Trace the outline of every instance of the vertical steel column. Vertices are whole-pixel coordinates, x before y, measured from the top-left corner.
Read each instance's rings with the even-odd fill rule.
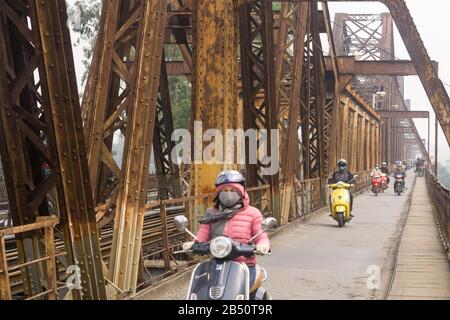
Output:
[[[136,14],[138,26],[135,47],[135,61],[134,78],[127,79],[133,88],[129,96],[129,107],[126,122],[126,136],[120,187],[118,191],[110,267],[110,276],[114,283],[122,290],[136,292],[142,241],[142,232],[144,217],[144,208],[146,201],[150,155],[155,125],[156,109],[156,101],[159,85],[167,9],[167,0],[152,0],[139,3],[140,14]],[[118,30],[120,35],[122,30]]]
[[[350,164],[351,169],[355,172],[357,172],[358,168],[358,163],[359,153],[357,149],[358,133],[358,120],[359,116],[357,112],[353,112],[352,125],[352,132],[351,136],[352,138],[352,142],[351,147],[352,145],[352,150]]]
[[[298,93],[304,85],[302,74],[304,61],[303,56],[304,52],[306,28],[309,16],[309,3],[290,3],[282,3],[280,25],[277,48],[278,48],[276,73],[277,85],[277,104],[280,109],[282,131],[287,133],[283,134],[282,157],[281,161],[282,167],[282,192],[281,225],[289,221],[293,187],[295,191],[294,181],[296,165],[296,160],[298,156],[298,142],[299,114],[300,96]],[[281,108],[285,101],[287,105],[287,131],[284,125],[284,110]]]
[[[312,55],[311,65],[308,68],[310,71],[312,67],[312,78],[310,84],[312,86],[311,123],[312,130],[311,135],[312,140],[311,147],[311,153],[315,156],[311,164],[311,170],[313,175],[321,179],[321,199],[325,199],[325,186],[327,178],[327,174],[325,148],[327,142],[324,135],[325,114],[327,111],[325,108],[326,84],[324,67],[323,52],[321,45],[321,40],[319,32],[319,12],[317,3],[311,3],[310,20],[311,44],[310,51]]]
[[[241,68],[243,92],[244,122],[244,129],[265,129],[268,133],[268,139],[267,143],[270,147],[272,138],[271,129],[278,129],[278,113],[275,94],[275,74],[272,2],[266,0],[250,1],[242,5],[239,11],[239,22],[241,53]],[[255,186],[259,184],[270,184],[271,210],[275,217],[280,218],[280,197],[279,174],[262,176],[260,164],[256,165],[247,164],[246,169],[250,185]],[[256,96],[261,93],[265,94],[261,105],[257,104]],[[248,147],[246,147],[248,160]]]
[[[238,45],[237,26],[238,10],[236,1],[230,0],[217,1],[200,0],[192,2],[193,20],[193,41],[195,45],[193,52],[193,120],[201,122],[203,131],[210,129],[218,129],[225,136],[226,130],[239,128],[237,117],[238,112],[237,93],[238,63],[237,59]],[[211,163],[207,163],[200,159],[191,165],[191,195],[199,195],[214,192],[214,182],[217,175],[223,168],[234,168],[234,166],[221,163],[220,159],[212,159]],[[194,132],[200,140],[193,144],[194,155],[202,157],[204,143],[200,132]],[[195,205],[195,215],[204,215],[204,207],[202,201],[197,201]],[[228,145],[226,140],[223,144]]]
[[[168,0],[112,0],[104,3],[101,31],[97,43],[95,62],[100,66],[92,68],[83,103],[86,116],[85,123],[86,136],[89,146],[89,162],[96,204],[104,208],[96,214],[100,228],[114,219],[114,231],[109,274],[112,282],[124,292],[135,292],[140,263],[144,209],[146,201],[150,156],[155,128],[158,91],[159,87],[168,4]],[[121,159],[114,158],[112,147],[114,139],[122,139]],[[106,176],[110,182],[105,189],[101,187]]]
[[[38,215],[49,215],[48,201],[53,187],[57,197],[53,201],[53,214],[60,214],[69,264],[78,265],[81,270],[82,290],[74,290],[73,294],[74,298],[99,299],[106,297],[94,210],[85,146],[69,30],[67,26],[66,4],[64,0],[46,1],[29,0],[25,5],[12,4],[3,1],[0,9],[2,16],[1,41],[0,96],[1,100],[2,136],[6,138],[1,144],[2,158],[6,164],[6,176],[9,188],[10,206],[15,226],[35,221]],[[50,166],[51,172],[46,176],[41,170],[41,165],[46,163]],[[23,260],[30,252],[24,252],[19,238],[18,248]],[[6,52],[6,48],[14,48],[12,52]],[[38,256],[41,254],[37,251],[31,254]],[[42,287],[35,288],[34,290],[42,291]]]

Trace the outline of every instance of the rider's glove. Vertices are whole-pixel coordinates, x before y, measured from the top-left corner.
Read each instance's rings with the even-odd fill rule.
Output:
[[[187,251],[191,250],[192,246],[193,246],[193,242],[185,242],[185,244],[184,242],[182,246],[183,250],[183,251]]]
[[[256,250],[264,254],[268,254],[270,250],[270,246],[268,244],[264,243],[261,243],[256,245]]]

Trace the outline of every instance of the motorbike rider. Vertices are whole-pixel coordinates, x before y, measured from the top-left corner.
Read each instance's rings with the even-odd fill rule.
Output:
[[[404,179],[403,180],[403,188],[406,189],[406,182],[405,184],[406,176],[406,170],[401,161],[396,161],[396,163],[394,167],[394,176],[398,174],[403,175]]]
[[[351,172],[347,170],[347,161],[344,159],[340,159],[337,164],[338,166],[338,171],[334,172],[328,181],[328,184],[335,184],[341,181],[345,183],[349,183],[353,180],[354,176]],[[353,205],[353,195],[350,189],[350,211],[352,211]],[[351,216],[353,217],[352,213]],[[331,204],[331,199],[330,202]]]
[[[250,239],[262,231],[263,216],[258,209],[250,205],[250,199],[248,194],[245,189],[245,179],[240,172],[233,170],[220,172],[215,182],[216,192],[214,200],[215,204],[214,207],[207,209],[204,216],[200,221],[200,226],[197,235],[196,242],[207,242],[219,236],[227,236],[238,242],[247,244]],[[256,256],[250,258],[238,257],[234,262],[242,262],[246,264],[250,272],[250,288],[254,287],[257,271],[256,264]],[[270,242],[266,233],[264,231],[259,237],[254,240],[257,251],[267,254],[270,250]],[[190,250],[194,242],[187,242],[183,244],[183,250]]]
[[[387,181],[387,187],[389,187],[390,179],[390,173],[389,168],[386,162],[383,162],[380,169],[382,173],[386,175]]]
[[[424,167],[425,163],[424,159],[420,156],[416,159],[416,171],[415,169],[416,173],[420,167]]]
[[[380,166],[377,164],[374,169],[373,169],[371,173],[371,177],[377,176],[381,176],[382,172]]]

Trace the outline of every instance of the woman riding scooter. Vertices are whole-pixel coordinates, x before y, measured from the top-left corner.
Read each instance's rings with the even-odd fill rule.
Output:
[[[250,200],[245,188],[245,179],[242,174],[234,170],[220,172],[216,180],[216,195],[214,199],[215,203],[214,207],[207,210],[202,220],[200,220],[200,225],[197,236],[196,242],[206,242],[220,236],[226,236],[246,245],[250,239],[259,233],[262,233],[253,241],[256,245],[256,250],[263,253],[268,253],[270,250],[270,243],[267,235],[262,229],[263,216],[258,209],[250,205]],[[248,266],[250,273],[250,292],[255,291],[260,283],[261,271],[256,262],[256,257],[246,258],[242,256],[235,259],[236,262],[243,262]],[[183,250],[189,250],[192,246],[194,242],[188,242],[183,244]]]

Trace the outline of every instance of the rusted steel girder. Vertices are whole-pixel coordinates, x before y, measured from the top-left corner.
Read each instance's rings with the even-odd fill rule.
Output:
[[[414,65],[411,61],[403,60],[383,61],[379,60],[371,61],[363,61],[355,60],[355,57],[349,56],[337,57],[337,61],[339,68],[340,74],[363,75],[378,75],[401,76],[417,75]],[[325,59],[326,67],[327,71],[332,71],[333,69],[331,57],[326,56]]]
[[[157,98],[163,53],[163,44],[168,4],[168,0],[135,1],[125,0],[104,1],[104,18],[96,49],[98,67],[92,69],[86,90],[83,106],[90,116],[85,119],[85,131],[89,146],[89,162],[95,198],[98,204],[106,203],[105,207],[97,214],[100,227],[111,220],[113,216],[104,215],[115,205],[114,232],[111,257],[109,265],[109,277],[116,287],[125,292],[135,292],[140,264],[143,218],[146,200],[150,157],[155,126]],[[123,146],[122,159],[119,167],[113,156],[112,150],[113,138],[115,134],[123,137]],[[110,178],[109,185],[104,183],[106,177]]]
[[[292,194],[295,189],[296,164],[299,153],[299,147],[298,134],[300,115],[300,97],[299,93],[303,82],[302,72],[303,73],[305,39],[308,21],[309,21],[309,4],[283,3],[281,8],[280,29],[279,27],[277,49],[278,47],[276,71],[277,104],[280,109],[282,137],[281,163],[282,167],[281,220],[281,224],[285,224],[289,221],[292,198]],[[285,128],[285,119],[282,108],[285,104],[287,107],[287,128]]]
[[[141,254],[142,232],[147,191],[147,177],[149,170],[150,155],[155,125],[156,107],[156,96],[158,91],[163,48],[164,31],[167,8],[167,0],[152,0],[139,3],[141,13],[138,18],[137,40],[135,46],[135,63],[134,77],[130,84],[131,90],[129,98],[129,108],[127,113],[125,145],[120,189],[118,193],[110,267],[110,275],[115,284],[123,290],[129,290],[136,292],[137,281]]]
[[[386,5],[390,12],[396,24],[402,38],[420,79],[430,101],[441,126],[448,143],[450,146],[450,98],[442,82],[438,77],[438,73],[433,64],[430,58],[412,17],[404,0],[377,0]],[[364,2],[373,0],[292,0],[300,2],[351,2],[355,1]],[[289,0],[280,0],[283,2]]]
[[[351,171],[361,171],[370,170],[380,159],[380,137],[379,133],[380,127],[380,118],[375,114],[370,112],[370,108],[359,95],[348,87],[345,94],[341,95],[341,110],[338,115],[338,126],[337,151],[339,158],[344,158],[348,160]]]
[[[238,107],[237,91],[238,63],[236,57],[238,50],[238,31],[237,27],[238,11],[236,2],[232,0],[216,1],[198,0],[192,2],[193,20],[193,37],[195,45],[193,52],[193,104],[192,118],[196,121],[201,121],[203,131],[210,129],[218,129],[225,137],[226,129],[234,129],[242,127],[237,118],[239,112]],[[219,159],[210,159],[209,164],[203,161],[191,163],[191,174],[190,189],[191,195],[199,195],[211,193],[215,190],[214,183],[217,175],[222,169],[237,168],[230,164],[221,164]],[[193,144],[194,155],[203,159],[202,155],[204,145],[200,130],[191,129],[192,133],[199,135],[197,143]],[[205,209],[200,199],[195,204],[194,215],[203,215]],[[222,145],[227,145],[226,140]],[[190,220],[194,222],[192,215]]]
[[[393,35],[393,20],[389,14],[373,15],[367,14],[363,15],[357,14],[350,14],[338,13],[335,19],[337,26],[334,31],[340,54],[356,55],[357,59],[363,59],[363,63],[378,63],[379,60],[383,61],[392,60],[394,56]],[[353,95],[358,99],[366,100],[360,105],[367,105],[366,101],[371,101],[374,108],[386,110],[390,110],[392,105],[399,104],[399,99],[394,89],[395,79],[394,77],[383,75],[362,75],[363,78],[354,78],[352,82],[352,86],[358,93],[354,92]],[[396,137],[391,134],[391,127],[394,120],[388,119],[383,121],[382,138],[385,143],[382,144],[384,157],[385,161],[392,164],[395,152]],[[385,92],[382,102],[375,100],[379,91]],[[352,79],[355,75],[351,74],[344,78],[346,82]],[[373,114],[372,105],[366,108]],[[352,57],[349,59],[356,59]]]
[[[310,134],[311,134],[309,147],[310,159],[310,174],[309,178],[317,177],[321,179],[322,187],[327,174],[325,147],[327,144],[324,134],[325,117],[324,115],[327,110],[325,108],[326,84],[325,79],[325,67],[323,53],[319,31],[319,13],[317,3],[312,3],[310,9],[309,34],[308,33],[305,55],[306,53],[305,62],[306,61],[304,73],[307,84],[307,90],[304,103],[309,104],[310,116]],[[323,199],[326,197],[322,191]]]
[[[267,146],[271,146],[271,140],[277,138],[272,136],[271,129],[278,129],[278,111],[276,102],[275,87],[274,41],[273,36],[273,16],[271,2],[265,0],[246,3],[241,6],[239,14],[239,24],[241,55],[241,72],[243,92],[244,124],[244,129],[268,130]],[[249,164],[249,147],[246,143],[246,172],[249,185],[270,184],[271,210],[276,218],[280,219],[280,205],[279,174],[269,175],[263,175],[261,169],[262,164]],[[257,100],[257,95],[261,93],[265,96],[263,100]]]
[[[19,2],[2,0],[0,4],[1,23],[0,78],[1,141],[0,145],[9,195],[9,203],[14,226],[35,222],[40,215],[59,214],[64,234],[68,265],[77,265],[81,270],[82,290],[72,290],[73,298],[90,299],[102,299],[106,298],[95,217],[81,117],[70,37],[65,0],[45,1],[32,0]],[[19,253],[24,262],[30,260],[31,255],[38,257],[43,253],[28,247],[31,236],[43,241],[42,234],[30,234],[18,239]],[[45,283],[30,289],[29,293],[40,293]],[[40,276],[29,272],[29,278]],[[42,171],[44,163],[50,170]],[[31,281],[35,286],[40,284],[36,281]],[[39,248],[39,243],[35,243],[35,248]],[[48,208],[51,201],[53,208]]]

